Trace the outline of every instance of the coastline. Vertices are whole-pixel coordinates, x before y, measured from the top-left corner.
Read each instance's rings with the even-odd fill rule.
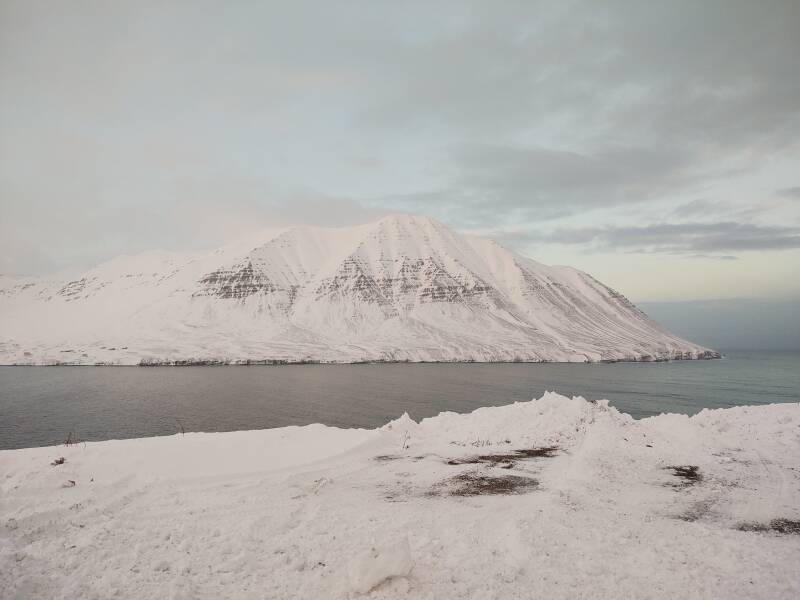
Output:
[[[709,350],[701,353],[692,354],[683,352],[664,357],[647,355],[608,359],[572,361],[544,360],[486,360],[470,359],[438,360],[407,360],[385,359],[349,360],[285,359],[164,359],[143,359],[136,363],[108,362],[85,363],[77,361],[33,362],[23,362],[0,364],[2,366],[38,367],[45,366],[63,367],[68,366],[90,366],[103,367],[108,366],[161,367],[216,366],[282,366],[315,365],[432,364],[602,364],[631,363],[654,363],[663,362],[723,359],[724,355],[718,351]]]

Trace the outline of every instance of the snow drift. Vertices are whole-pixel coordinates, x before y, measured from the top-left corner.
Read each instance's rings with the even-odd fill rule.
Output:
[[[718,357],[717,353],[672,335],[641,312],[623,296],[584,273],[568,267],[549,267],[514,253],[489,240],[456,233],[430,218],[394,215],[372,224],[347,228],[294,228],[197,255],[148,254],[111,260],[72,280],[55,282],[0,278],[0,364],[179,364],[394,361],[590,361],[690,359]]]
[[[416,423],[406,415],[377,430],[345,430],[316,425],[247,432],[183,435],[0,452],[0,588],[8,598],[344,598],[364,596],[375,598],[796,598],[800,592],[800,509],[800,403],[703,411],[696,416],[664,415],[637,421],[601,402],[548,394],[538,400],[461,414],[447,413]]]

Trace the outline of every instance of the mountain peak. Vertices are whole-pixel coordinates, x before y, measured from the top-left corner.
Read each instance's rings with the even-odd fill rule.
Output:
[[[142,261],[112,261],[73,280],[20,285],[0,280],[0,313],[3,317],[0,357],[1,363],[134,363],[300,361],[344,362],[382,360],[441,361],[557,361],[644,360],[705,357],[714,353],[670,334],[644,315],[620,294],[578,270],[540,265],[476,236],[458,234],[431,217],[392,213],[372,224],[339,228],[301,227],[284,230],[256,246],[234,245],[198,256]]]

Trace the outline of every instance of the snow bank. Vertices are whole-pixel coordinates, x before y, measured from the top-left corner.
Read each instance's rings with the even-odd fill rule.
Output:
[[[679,597],[794,598],[800,593],[800,534],[800,404],[785,404],[706,411],[693,417],[665,415],[637,421],[602,402],[590,402],[549,393],[537,400],[463,414],[447,413],[416,423],[406,415],[377,430],[343,430],[319,425],[221,434],[196,434],[0,452],[0,589],[4,598],[351,598]]]
[[[375,546],[355,557],[349,564],[349,573],[351,586],[354,592],[367,592],[393,577],[399,577],[408,575],[412,567],[410,546],[406,536],[401,541],[380,546]]]

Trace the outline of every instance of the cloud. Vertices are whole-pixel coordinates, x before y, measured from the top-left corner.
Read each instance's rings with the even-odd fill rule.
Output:
[[[507,144],[462,144],[452,148],[449,156],[450,162],[443,170],[449,177],[447,186],[427,192],[381,197],[370,202],[382,206],[402,206],[405,210],[426,212],[468,228],[487,224],[506,225],[522,222],[541,222],[557,219],[574,214],[576,210],[592,210],[633,203],[641,203],[667,193],[672,193],[691,184],[696,177],[685,157],[669,149],[622,146],[608,144],[579,152],[568,150]]]
[[[670,216],[675,218],[682,219],[712,216],[731,212],[731,206],[730,202],[723,200],[716,200],[705,198],[699,198],[676,207],[671,211]]]
[[[780,131],[790,114],[796,114],[799,93],[792,60],[800,47],[796,34],[800,11],[791,3],[773,3],[766,8],[744,1],[710,1],[701,3],[682,1],[655,6],[630,1],[609,3],[600,9],[593,2],[520,2],[498,10],[491,4],[472,2],[450,5],[434,31],[421,25],[417,35],[388,35],[373,58],[392,76],[378,86],[370,115],[389,125],[398,123],[455,127],[464,132],[532,131],[540,127],[569,130],[569,138],[603,138],[610,132],[616,140],[649,128],[669,137],[712,142],[758,139],[780,137],[783,144],[792,137]]]
[[[368,126],[382,126],[385,132],[402,124],[412,131],[456,136],[460,139],[443,170],[448,176],[449,201],[462,206],[465,222],[477,222],[492,212],[497,220],[557,218],[578,210],[663,200],[736,174],[750,172],[780,152],[797,152],[800,135],[800,93],[794,57],[800,54],[800,7],[792,3],[771,3],[767,8],[746,2],[675,2],[656,6],[617,1],[602,10],[589,3],[518,5],[503,11],[474,5],[440,33],[398,42],[390,38],[385,56],[391,55],[394,79],[377,85],[367,108]]]
[[[795,187],[786,188],[775,191],[775,195],[779,197],[793,199],[800,199],[800,185]]]
[[[614,228],[621,213],[641,224],[660,220],[784,224],[795,222],[797,187],[777,191],[769,206],[754,196],[750,207],[736,207],[713,188],[733,174],[745,180],[765,165],[794,160],[800,152],[800,83],[796,71],[800,45],[800,8],[796,2],[755,3],[744,0],[677,1],[659,4],[630,1],[512,1],[499,6],[478,0],[388,3],[234,3],[223,9],[214,1],[109,3],[86,0],[68,5],[9,0],[0,3],[0,249],[4,270],[43,272],[73,261],[90,262],[152,246],[212,244],[248,225],[293,221],[335,225],[354,223],[392,209],[430,214],[456,227],[544,233],[577,218]],[[676,246],[701,244],[686,232]],[[600,233],[586,247],[604,243]],[[670,247],[665,239],[649,247]],[[744,237],[757,246],[768,241]]]
[[[731,255],[720,255],[698,254],[690,255],[689,254],[689,258],[708,259],[727,261],[732,261],[739,260],[739,257]]]
[[[615,227],[596,227],[560,229],[548,234],[528,238],[533,241],[591,246],[601,250],[616,250],[678,254],[694,254],[765,250],[784,250],[800,248],[800,227],[763,226],[731,222],[711,223],[664,223],[641,226]]]
[[[684,185],[691,177],[685,157],[668,149],[606,145],[581,152],[546,148],[503,145],[466,145],[457,149],[454,156],[457,166],[456,189],[469,197],[478,197],[496,209],[501,206],[520,210],[537,219],[557,217],[577,208],[593,208],[629,202],[639,202]]]
[[[366,207],[350,199],[327,196],[311,191],[289,191],[273,186],[269,181],[257,178],[230,181],[222,187],[200,177],[172,182],[176,189],[184,190],[175,197],[159,196],[159,204],[136,200],[141,190],[134,186],[130,193],[111,202],[95,204],[92,211],[75,214],[75,206],[58,200],[61,194],[73,191],[53,188],[51,197],[43,198],[28,194],[25,189],[7,188],[20,201],[3,207],[3,217],[0,221],[0,273],[17,275],[89,268],[95,264],[121,254],[131,254],[156,249],[172,251],[211,249],[263,229],[295,225],[341,226],[374,221],[387,213],[384,209]]]

